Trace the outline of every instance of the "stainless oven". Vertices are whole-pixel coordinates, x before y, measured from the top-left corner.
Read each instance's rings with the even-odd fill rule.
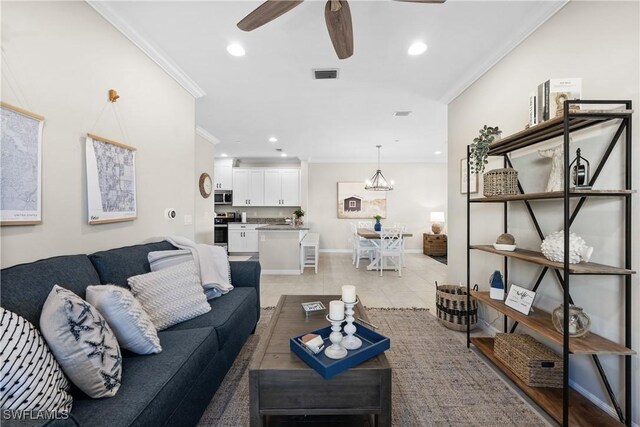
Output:
[[[216,190],[214,193],[214,203],[217,205],[231,205],[232,203],[232,191],[220,190]]]

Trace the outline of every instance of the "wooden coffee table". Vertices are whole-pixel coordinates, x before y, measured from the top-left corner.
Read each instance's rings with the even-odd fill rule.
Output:
[[[375,425],[380,426],[391,426],[391,368],[384,353],[342,373],[328,380],[323,379],[320,375],[290,350],[289,338],[330,325],[320,313],[306,318],[300,303],[311,301],[322,301],[328,311],[329,301],[339,299],[339,296],[321,295],[282,295],[271,319],[267,334],[261,338],[259,346],[251,362],[249,370],[250,392],[250,420],[253,427],[266,425],[266,417],[272,415],[331,415],[338,414],[359,415],[368,414],[373,416]],[[359,303],[355,308],[355,318],[368,319],[363,306]]]

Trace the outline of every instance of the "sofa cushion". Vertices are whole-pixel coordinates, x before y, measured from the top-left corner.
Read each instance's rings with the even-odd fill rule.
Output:
[[[122,385],[117,395],[109,399],[96,400],[79,398],[75,400],[72,414],[81,425],[96,427],[103,426],[157,425],[162,420],[167,420],[192,387],[192,383],[206,366],[217,355],[218,344],[215,332],[212,328],[175,331],[165,331],[158,333],[164,349],[160,354],[124,357],[123,364]]]
[[[168,250],[177,249],[172,245],[166,241],[158,242],[119,248],[99,252],[89,255],[89,257],[99,275],[100,282],[104,284],[110,283],[125,287],[127,286],[127,279],[132,276],[148,273],[151,271],[147,257],[149,252],[154,251]]]
[[[80,297],[85,298],[85,290],[88,285],[100,284],[100,279],[92,264],[86,255],[71,255],[45,259],[26,264],[18,265],[4,269],[0,273],[2,307],[25,318],[34,325],[38,325],[41,311],[45,301],[54,285],[60,283]]]
[[[236,288],[225,295],[207,302],[211,305],[211,311],[203,315],[188,321],[176,325],[167,330],[180,330],[207,327],[214,327],[216,331],[219,343],[220,349],[224,348],[225,344],[233,334],[250,334],[257,322],[257,316],[255,308],[257,303],[257,297],[255,288]]]

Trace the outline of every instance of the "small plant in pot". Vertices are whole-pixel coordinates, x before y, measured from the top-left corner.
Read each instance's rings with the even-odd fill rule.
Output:
[[[381,231],[382,226],[380,222],[380,221],[382,218],[382,216],[380,215],[375,215],[374,218],[376,221],[375,225],[374,226],[374,230],[379,232],[380,231]]]
[[[470,156],[469,160],[471,173],[479,174],[485,171],[485,166],[488,162],[487,158],[490,144],[499,138],[502,132],[497,126],[493,127],[485,125],[480,129],[478,137],[474,138],[473,142],[470,146]]]
[[[303,224],[302,217],[304,217],[305,213],[302,209],[299,208],[293,212],[293,214],[295,217],[295,225],[298,226],[302,225]]]

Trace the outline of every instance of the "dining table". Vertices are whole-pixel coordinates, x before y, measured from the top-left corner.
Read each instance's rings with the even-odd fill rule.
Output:
[[[357,233],[360,237],[370,240],[377,250],[380,247],[380,232],[373,229],[365,228],[358,228]],[[376,250],[376,254],[373,260],[366,266],[367,270],[377,270],[378,266],[381,261],[381,258],[378,251]],[[413,236],[414,235],[405,231],[401,235],[402,239]],[[386,265],[382,269],[389,269]]]

